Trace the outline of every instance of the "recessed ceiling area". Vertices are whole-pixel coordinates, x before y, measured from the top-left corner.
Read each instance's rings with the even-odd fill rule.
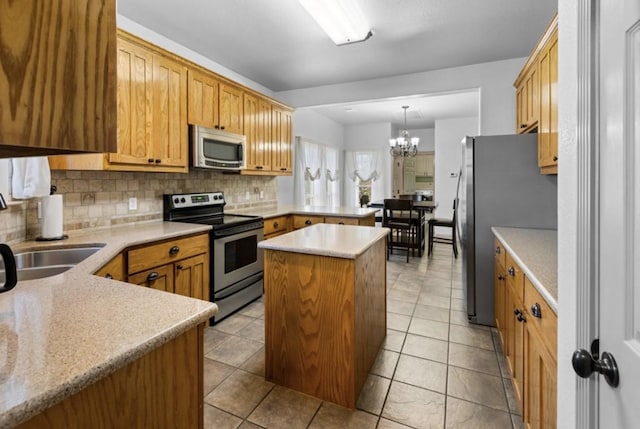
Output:
[[[404,113],[402,106],[407,105],[407,129],[415,129],[434,128],[435,120],[450,118],[475,117],[479,116],[479,91],[468,91],[444,94],[423,95],[410,97],[402,97],[355,103],[348,103],[325,106],[316,106],[309,108],[345,126],[372,123],[391,123],[399,127],[404,125]]]

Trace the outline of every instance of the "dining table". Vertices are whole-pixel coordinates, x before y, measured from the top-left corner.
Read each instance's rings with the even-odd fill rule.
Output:
[[[412,210],[415,210],[418,214],[419,224],[417,242],[419,243],[418,252],[420,258],[425,248],[425,230],[426,220],[429,214],[433,213],[434,209],[436,209],[438,205],[437,201],[429,200],[417,200],[411,199],[412,203]],[[383,209],[384,207],[384,199],[379,201],[373,201],[367,204],[367,207]],[[379,217],[381,222],[381,216],[376,216],[376,220],[377,222]]]

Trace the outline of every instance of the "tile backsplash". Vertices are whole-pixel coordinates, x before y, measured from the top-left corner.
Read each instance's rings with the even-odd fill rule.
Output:
[[[77,171],[52,171],[52,183],[64,199],[64,232],[81,229],[106,227],[162,219],[162,195],[166,193],[224,191],[227,204],[224,210],[229,211],[251,208],[267,208],[276,206],[276,178],[267,176],[245,176],[208,171],[194,171],[187,174]],[[9,209],[0,212],[0,242],[16,242],[37,237],[40,233],[40,223],[37,217],[37,199],[31,199],[18,204],[11,204]],[[133,197],[137,198],[137,210],[129,210],[129,200]]]

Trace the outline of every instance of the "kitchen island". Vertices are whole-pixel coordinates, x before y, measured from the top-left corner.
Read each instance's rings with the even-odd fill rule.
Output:
[[[14,251],[101,244],[103,248],[63,274],[36,280],[22,281],[11,291],[0,295],[0,427],[38,428],[55,427],[202,427],[202,385],[203,365],[202,334],[205,322],[217,312],[216,304],[91,275],[125,248],[159,240],[192,235],[208,231],[208,226],[166,222],[151,222],[132,226],[69,233],[70,239],[54,243],[25,242],[12,246]]]
[[[386,334],[386,237],[389,229],[363,226],[317,224],[312,226],[285,234],[259,243],[264,252],[265,294],[265,376],[267,380],[340,405],[353,409]]]

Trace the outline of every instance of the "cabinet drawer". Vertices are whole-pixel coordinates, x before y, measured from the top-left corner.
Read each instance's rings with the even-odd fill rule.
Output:
[[[298,229],[306,227],[315,224],[320,223],[324,223],[324,217],[320,216],[311,216],[293,215],[292,217],[293,229]]]
[[[124,255],[120,253],[111,260],[100,269],[93,274],[97,276],[104,277],[120,281],[125,281]]]
[[[524,295],[524,306],[527,313],[527,324],[530,326],[535,326],[539,333],[543,342],[548,348],[554,358],[557,358],[557,317],[556,315],[541,295],[529,280],[525,278]],[[539,317],[533,315],[537,313]]]
[[[288,216],[280,216],[264,220],[264,234],[265,236],[276,233],[281,232],[285,232],[288,230],[289,218]]]
[[[506,253],[507,253],[502,244],[498,239],[494,239],[495,245],[494,243],[495,260],[503,267],[505,267]]]
[[[200,235],[168,240],[157,243],[153,243],[147,246],[129,250],[128,255],[128,274],[132,274],[154,267],[204,253],[208,253],[209,249],[209,234],[200,234]]]
[[[325,219],[325,223],[330,224],[356,225],[359,225],[359,221],[358,218],[346,217],[326,217]]]
[[[505,267],[507,274],[507,282],[514,291],[517,298],[518,298],[519,302],[523,302],[524,291],[524,275],[519,266],[515,262],[511,256],[508,252],[505,256]]]

